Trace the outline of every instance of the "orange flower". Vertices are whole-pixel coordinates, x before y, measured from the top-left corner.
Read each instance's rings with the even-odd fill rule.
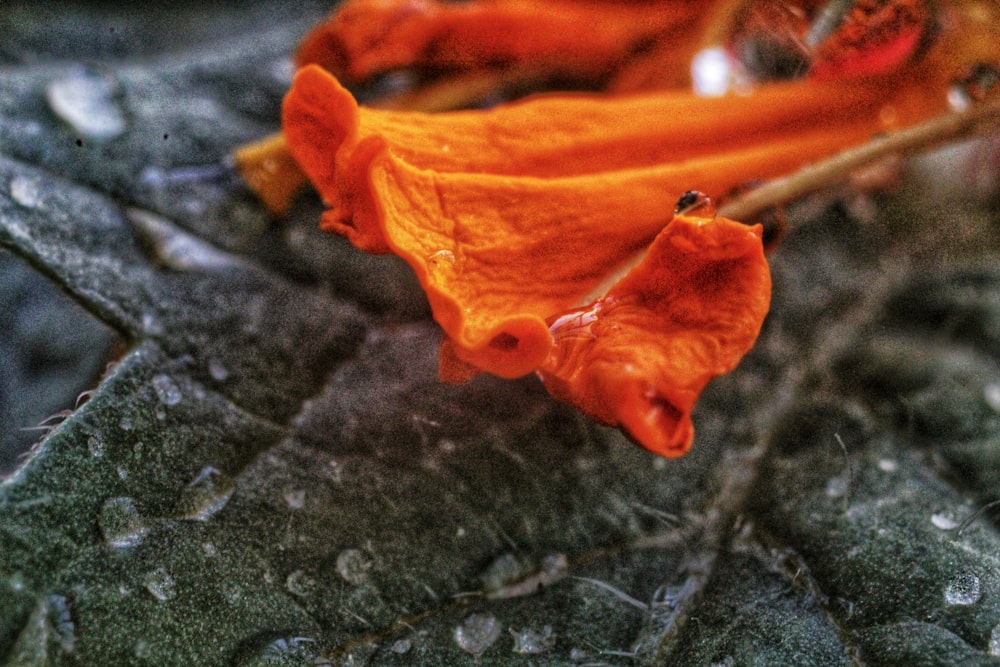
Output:
[[[489,109],[432,114],[361,107],[337,78],[316,64],[298,72],[284,105],[283,130],[289,153],[329,206],[321,224],[370,252],[394,252],[410,264],[425,289],[435,318],[444,331],[440,375],[454,382],[483,371],[511,379],[536,371],[554,396],[573,404],[598,421],[621,427],[645,447],[669,457],[685,453],[692,441],[691,409],[709,379],[732,369],[753,344],[769,306],[770,279],[761,244],[761,230],[706,213],[672,215],[679,195],[694,188],[720,198],[751,180],[778,176],[894,128],[906,126],[944,110],[946,70],[931,54],[918,65],[898,55],[914,47],[909,35],[865,44],[879,54],[876,68],[862,62],[861,72],[879,71],[881,76],[844,80],[821,71],[811,79],[761,85],[749,95],[703,99],[681,89],[626,95],[567,94],[542,96]],[[691,18],[695,2],[652,2],[654,8],[672,7],[653,25],[634,19],[650,6],[604,2],[501,3],[483,0],[456,5],[417,0],[350,0],[332,20],[309,36],[299,54],[300,62],[318,61],[357,81],[402,66],[424,75],[468,68],[533,67],[537,71],[602,78],[626,71],[622,63],[645,41],[677,29],[679,16]],[[598,12],[615,24],[593,47],[586,41]],[[543,30],[538,26],[578,25],[578,34]],[[282,156],[280,141],[247,163],[262,164],[261,154]],[[287,195],[290,179],[271,190],[279,204]],[[836,56],[820,61],[851,73]],[[660,43],[648,51],[652,63],[664,54]]]
[[[349,0],[306,36],[296,54],[297,65],[318,64],[350,84],[364,83],[379,74],[404,68],[423,78],[488,69],[519,70],[537,77],[558,77],[575,82],[596,84],[621,69],[652,44],[670,44],[685,68],[690,56],[684,54],[680,44],[696,41],[704,15],[704,3],[688,0],[661,2],[624,2],[593,0],[481,0],[459,3],[430,0]]]

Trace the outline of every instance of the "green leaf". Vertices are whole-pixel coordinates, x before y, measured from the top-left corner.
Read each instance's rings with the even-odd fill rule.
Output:
[[[484,377],[457,388],[436,381],[437,332],[413,278],[398,261],[366,256],[317,229],[319,202],[305,195],[285,219],[271,220],[231,170],[233,147],[274,131],[295,41],[325,8],[279,1],[208,9],[193,2],[168,13],[66,3],[5,3],[0,12],[0,217],[4,368],[27,369],[4,377],[4,437],[65,408],[0,489],[0,659],[16,665],[141,665],[990,664],[1000,651],[1000,545],[994,513],[975,510],[998,498],[1000,474],[1000,289],[996,227],[983,200],[944,198],[913,173],[902,192],[869,201],[880,213],[869,217],[820,196],[790,211],[791,231],[774,256],[775,305],[758,347],[734,373],[713,383],[696,412],[697,438],[692,453],[680,460],[661,460],[550,400],[535,379],[509,382]],[[110,360],[112,364],[77,408],[76,395]],[[54,284],[90,315],[65,304]]]

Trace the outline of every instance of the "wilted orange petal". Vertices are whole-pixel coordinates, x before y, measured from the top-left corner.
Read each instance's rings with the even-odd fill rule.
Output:
[[[461,71],[484,68],[524,68],[545,75],[593,81],[626,64],[630,55],[657,40],[673,40],[676,44],[695,35],[704,4],[689,0],[643,3],[552,0],[473,0],[459,3],[428,0],[348,0],[305,38],[295,57],[299,66],[315,62],[352,83],[360,83],[379,73],[404,68],[422,72]]]
[[[241,146],[234,151],[235,162],[243,177],[258,195],[270,211],[280,214],[287,210],[297,192],[308,183],[308,180],[288,151],[284,136],[279,133],[258,141]]]
[[[678,216],[656,238],[643,261],[599,300],[583,308],[560,315],[551,324],[555,347],[539,372],[551,394],[578,407],[599,422],[621,427],[649,450],[669,457],[686,453],[694,436],[690,413],[702,389],[714,376],[731,371],[754,343],[768,309],[771,283],[761,241],[761,229],[720,218],[712,219]]]
[[[358,107],[352,95],[332,75],[312,65],[298,72],[284,108],[284,132],[296,149],[298,159],[324,164],[305,165],[317,186],[331,183],[335,166],[330,158],[346,143],[359,142],[371,136],[381,136],[392,151],[415,166],[446,172],[462,171],[539,176],[572,175],[651,165],[683,159],[692,155],[703,156],[781,140],[804,130],[827,130],[834,135],[841,127],[864,126],[869,135],[887,129],[878,113],[894,100],[883,82],[791,82],[765,86],[752,95],[704,99],[680,90],[624,96],[565,94],[539,96],[487,110],[429,114]],[[929,114],[921,100],[896,113],[899,121],[913,120]],[[843,146],[858,141],[857,133],[847,133],[840,142]]]
[[[284,106],[284,130],[291,152],[333,210],[324,217],[325,228],[347,235],[358,247],[375,253],[391,250],[368,181],[371,162],[385,148],[396,160],[435,172],[529,176],[581,176],[652,165],[642,188],[664,192],[668,200],[693,187],[719,197],[745,181],[777,175],[866,139],[886,126],[879,113],[885,103],[885,89],[875,85],[799,82],[765,87],[752,96],[703,99],[677,92],[619,98],[579,95],[545,96],[489,110],[430,114],[382,111],[358,107],[353,97],[330,75],[316,66],[300,71]],[[897,100],[892,115],[897,122],[928,113],[919,95]],[[481,196],[484,209],[505,207],[474,187],[463,196],[474,209],[471,193]],[[500,197],[527,202],[510,185],[499,182]],[[529,202],[539,210],[551,207],[543,193]],[[538,221],[568,213],[556,205],[552,215],[541,215]],[[661,195],[652,202],[664,211],[671,210]],[[599,209],[608,207],[598,200],[583,198]],[[600,177],[619,188],[621,179]]]
[[[567,103],[567,99],[543,98],[489,111],[434,115],[360,111],[352,98],[318,67],[302,71],[285,103],[284,129],[293,154],[332,209],[323,216],[324,228],[343,234],[364,250],[397,253],[412,266],[427,292],[435,317],[452,340],[454,357],[504,378],[528,374],[546,358],[551,341],[545,318],[575,305],[609,273],[650,242],[668,221],[678,196],[690,188],[720,196],[751,178],[773,177],[869,137],[881,123],[870,108],[831,127],[810,110],[811,124],[775,128],[772,118],[784,113],[766,97],[701,99],[668,95],[656,119],[677,118],[675,152],[660,156],[658,142],[619,131],[630,101],[580,96],[567,98],[582,115],[605,113],[605,120],[561,132],[540,130],[554,127],[551,105]],[[547,177],[481,172],[480,166],[501,167],[500,155],[527,174],[540,154],[554,166],[561,153],[570,174],[576,161],[596,165],[619,144],[635,153],[655,154],[663,161],[647,167]],[[732,141],[709,145],[710,124]],[[687,118],[673,111],[697,101],[700,112]],[[807,96],[827,88],[801,85],[796,90]],[[854,103],[858,95],[846,88],[838,89]]]

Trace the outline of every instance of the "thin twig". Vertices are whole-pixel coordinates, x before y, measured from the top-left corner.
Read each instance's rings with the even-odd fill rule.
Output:
[[[874,139],[860,146],[846,150],[831,157],[804,167],[793,173],[767,182],[730,200],[719,208],[718,215],[735,220],[750,221],[755,216],[768,209],[804,196],[848,179],[857,170],[882,158],[893,155],[911,155],[939,145],[1000,129],[1000,95],[994,95],[989,100],[977,103],[965,111],[944,113],[914,126]],[[602,281],[580,301],[580,307],[589,304],[601,297],[643,259],[646,253],[645,249],[631,257]]]
[[[915,126],[873,139],[867,143],[801,169],[787,176],[775,179],[734,198],[720,207],[718,214],[728,218],[747,220],[767,209],[845,180],[859,169],[881,158],[892,155],[908,155],[928,149],[943,143],[973,136],[1000,127],[1000,95],[960,112],[951,112],[939,115]]]

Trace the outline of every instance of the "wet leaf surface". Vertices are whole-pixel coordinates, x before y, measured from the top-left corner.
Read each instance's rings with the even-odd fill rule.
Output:
[[[13,3],[0,10],[0,243],[3,247],[4,368],[30,368],[30,354],[54,359],[66,374],[4,377],[4,437],[19,430],[25,394],[47,411],[69,410],[0,488],[0,657],[13,664],[115,665],[458,664],[989,664],[1000,652],[1000,547],[995,512],[973,513],[998,497],[1000,473],[1000,283],[997,216],[983,199],[942,201],[915,170],[902,192],[868,201],[875,215],[828,195],[792,208],[793,229],[774,256],[775,303],[760,344],[735,373],[712,383],[695,415],[698,433],[693,452],[679,461],[660,460],[549,400],[537,381],[481,379],[457,388],[435,381],[437,334],[413,280],[391,259],[366,257],[316,228],[319,202],[304,196],[286,220],[271,220],[233,173],[227,157],[234,146],[274,130],[293,42],[326,8],[285,2],[181,7],[168,15],[61,3]],[[77,325],[58,297],[30,298],[41,286],[60,288],[89,314]],[[75,396],[108,361],[113,363],[78,409]]]

